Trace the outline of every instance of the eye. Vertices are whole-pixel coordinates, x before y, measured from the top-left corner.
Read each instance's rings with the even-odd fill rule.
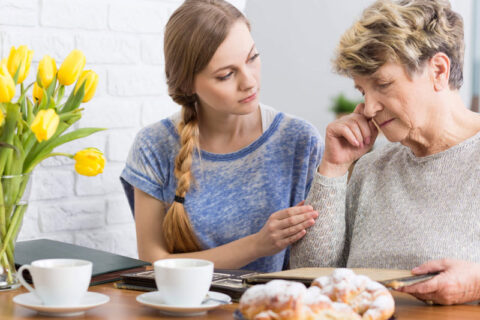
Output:
[[[249,59],[250,63],[251,62],[258,58],[260,54],[261,53],[257,53],[255,54],[250,58]]]
[[[233,71],[230,72],[224,76],[218,77],[217,78],[218,80],[223,81],[227,80],[233,75]]]
[[[389,87],[392,83],[393,82],[385,82],[381,83],[378,83],[377,86],[381,89],[385,89]]]

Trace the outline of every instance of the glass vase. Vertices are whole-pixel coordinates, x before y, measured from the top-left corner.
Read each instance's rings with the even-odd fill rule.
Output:
[[[14,256],[15,243],[22,224],[24,215],[28,205],[28,198],[30,191],[30,174],[21,174],[17,175],[0,176],[0,291],[15,289],[20,287],[16,272]]]

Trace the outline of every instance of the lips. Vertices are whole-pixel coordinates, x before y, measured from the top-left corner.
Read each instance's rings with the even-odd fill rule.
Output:
[[[390,119],[381,123],[379,126],[382,127],[388,124],[394,120],[396,119],[393,118],[391,119]]]
[[[247,103],[255,99],[257,95],[256,91],[255,93],[239,101],[241,103]]]

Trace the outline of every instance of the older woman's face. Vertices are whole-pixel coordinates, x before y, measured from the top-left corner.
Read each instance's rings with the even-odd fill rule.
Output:
[[[355,87],[364,95],[365,103],[364,113],[365,117],[374,119],[385,135],[387,139],[393,142],[402,142],[414,135],[416,130],[421,130],[429,121],[429,113],[433,111],[429,109],[429,98],[433,91],[433,86],[429,74],[427,66],[421,71],[409,76],[403,66],[397,63],[386,63],[373,74],[366,76],[354,76]]]

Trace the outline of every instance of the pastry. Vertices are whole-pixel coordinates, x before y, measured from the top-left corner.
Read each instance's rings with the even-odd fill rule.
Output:
[[[262,285],[256,285],[248,289],[242,296],[239,303],[239,310],[246,319],[251,320],[295,320],[299,319],[312,320],[321,320],[325,319],[334,320],[348,319],[353,320],[385,320],[390,318],[394,311],[394,300],[390,293],[385,287],[365,276],[356,274],[348,269],[337,269],[329,276],[320,277],[314,280],[308,290],[302,283],[283,280],[274,280]]]

